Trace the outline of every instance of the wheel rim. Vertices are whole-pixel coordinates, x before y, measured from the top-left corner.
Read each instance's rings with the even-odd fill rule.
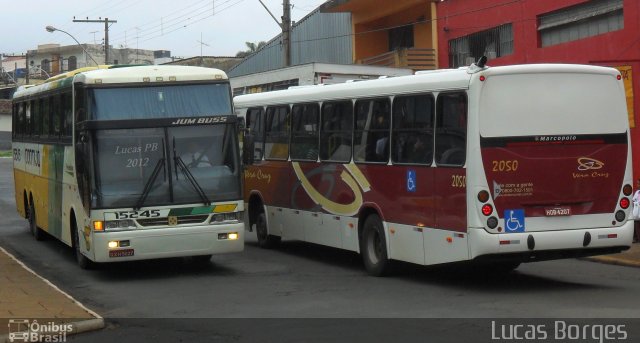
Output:
[[[367,238],[367,249],[370,261],[374,264],[378,264],[382,257],[383,250],[382,241],[378,232],[377,228],[373,227],[371,231]]]
[[[266,224],[261,215],[258,219],[256,226],[256,230],[257,234],[259,240],[263,240],[266,239],[267,235]]]

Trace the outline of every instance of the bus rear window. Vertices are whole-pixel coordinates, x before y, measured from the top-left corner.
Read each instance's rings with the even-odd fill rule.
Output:
[[[621,101],[618,81],[609,75],[560,73],[549,74],[507,75],[488,76],[484,83],[480,98],[479,115],[481,136],[486,137],[581,134],[602,133],[625,133],[627,125],[625,116],[617,113],[626,113],[625,101]]]

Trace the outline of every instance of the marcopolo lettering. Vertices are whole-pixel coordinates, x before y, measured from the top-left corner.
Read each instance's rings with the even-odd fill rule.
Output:
[[[173,125],[189,125],[206,124],[223,123],[227,122],[227,117],[222,116],[218,116],[217,117],[213,117],[191,118],[186,118],[178,119],[171,123]]]
[[[577,138],[577,136],[539,136],[541,137],[536,137],[536,140],[542,142],[552,142],[571,141],[575,141]]]

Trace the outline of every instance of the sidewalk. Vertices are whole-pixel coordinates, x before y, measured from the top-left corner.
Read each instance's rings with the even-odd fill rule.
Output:
[[[39,327],[41,335],[45,330],[53,331],[45,334],[42,340],[46,341],[47,336],[55,338],[56,334],[59,338],[74,334],[104,328],[104,320],[99,315],[85,307],[80,303],[45,279],[39,276],[2,248],[0,248],[0,343],[10,342],[9,334]]]
[[[636,267],[640,267],[640,243],[633,243],[630,249],[618,254],[608,255],[589,257],[584,259],[598,262],[625,266]]]

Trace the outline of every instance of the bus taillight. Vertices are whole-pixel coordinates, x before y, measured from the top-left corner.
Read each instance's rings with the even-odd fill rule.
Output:
[[[628,208],[630,204],[630,200],[627,198],[621,198],[619,204],[622,209],[626,209]]]
[[[481,203],[486,203],[489,199],[489,193],[485,190],[483,190],[478,193],[477,198]]]
[[[629,196],[633,193],[632,192],[633,187],[631,185],[627,184],[623,187],[623,193],[625,196]]]
[[[493,212],[493,208],[490,204],[486,204],[482,206],[482,212],[485,216],[489,216]]]

